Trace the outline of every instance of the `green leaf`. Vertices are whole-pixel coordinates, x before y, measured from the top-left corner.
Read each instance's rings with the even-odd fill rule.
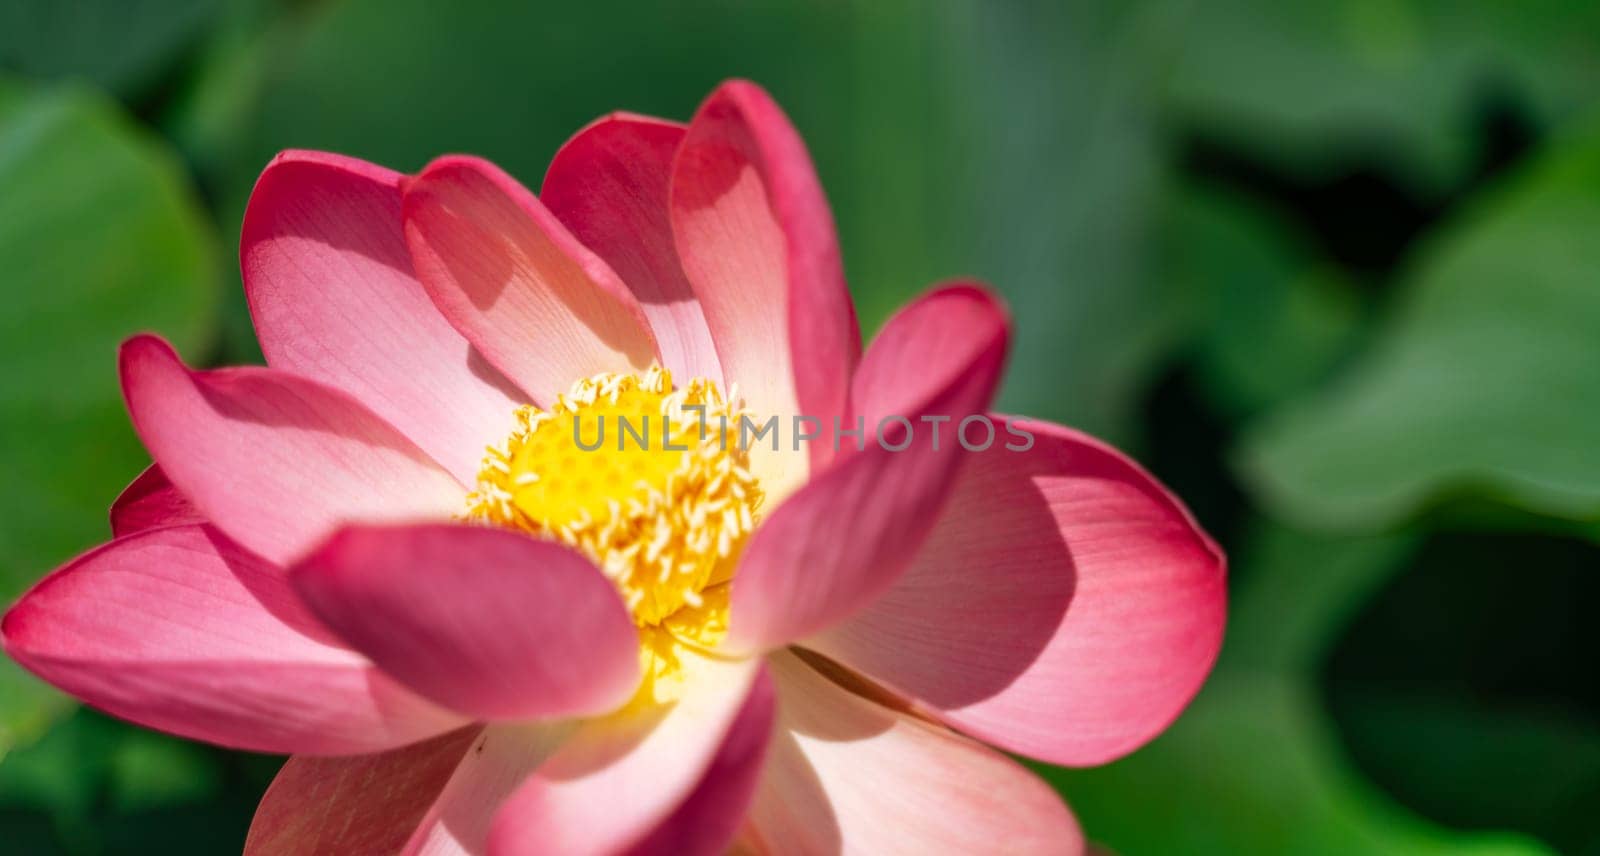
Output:
[[[1237,556],[1234,576],[1244,584],[1232,604],[1228,637],[1221,663],[1194,703],[1163,736],[1125,759],[1090,770],[1041,769],[1073,806],[1090,838],[1125,856],[1173,853],[1268,853],[1301,856],[1472,854],[1515,856],[1548,852],[1530,841],[1504,833],[1471,833],[1445,830],[1408,813],[1363,779],[1343,753],[1313,681],[1317,667],[1351,614],[1414,549],[1412,537],[1338,538],[1301,533],[1259,520]]]
[[[1176,853],[1268,853],[1289,856],[1347,856],[1351,854],[1392,854],[1396,856],[1526,856],[1550,852],[1535,842],[1505,833],[1470,833],[1445,830],[1405,813],[1348,767],[1314,691],[1281,675],[1234,673],[1215,676],[1184,716],[1163,737],[1128,758],[1091,771],[1045,770],[1044,774],[1061,790],[1076,811],[1089,837],[1125,856]]]
[[[1323,377],[1345,351],[1360,320],[1361,308],[1353,288],[1331,267],[1319,264],[1303,238],[1287,229],[1282,217],[1273,217],[1242,198],[1209,186],[1189,185],[1172,194],[1165,220],[1165,264],[1167,275],[1194,305],[1199,338],[1198,371],[1208,396],[1235,416],[1249,415],[1281,401]]]
[[[7,658],[0,658],[0,765],[4,760],[6,751],[10,748],[29,745],[43,736],[53,723],[72,710],[74,705],[72,700],[25,672],[19,665]]]
[[[204,184],[219,177],[244,146],[249,146],[271,61],[288,48],[284,40],[296,33],[293,16],[286,16],[274,0],[232,0],[194,49],[192,58],[174,84],[170,101],[163,105],[158,121],[161,131],[168,136]]]
[[[1600,291],[1595,280],[1600,251],[1600,129],[1564,141],[1432,241],[1412,268],[1393,318],[1350,372],[1251,428],[1240,457],[1242,471],[1267,508],[1307,526],[1368,529],[1392,525],[1444,495],[1484,497],[1537,513],[1583,521],[1600,517],[1600,387],[1593,372],[1600,363]]]
[[[1539,0],[1510,4],[1495,0],[1337,0],[1315,3],[1277,3],[1266,0],[1223,0],[1190,5],[1187,39],[1171,75],[1169,105],[1181,121],[1226,144],[1310,176],[1328,176],[1347,164],[1353,152],[1383,158],[1392,168],[1392,178],[1434,195],[1459,183],[1479,160],[1474,124],[1489,97],[1509,98],[1542,123],[1556,123],[1593,105],[1600,86],[1600,68],[1592,60],[1600,44],[1600,7],[1585,0]]]
[[[7,601],[58,563],[108,537],[105,510],[119,491],[147,462],[122,410],[115,353],[120,340],[143,329],[162,332],[190,358],[210,339],[215,314],[218,253],[214,236],[171,153],[136,129],[107,99],[78,88],[36,89],[0,80],[0,279],[0,295],[7,309],[0,316],[0,372],[7,380],[0,398],[0,472],[7,473],[7,488],[0,497],[0,601]],[[59,709],[52,696],[8,669],[2,678],[12,689],[0,711],[0,748],[38,731],[31,711]]]
[[[121,732],[85,709],[78,709],[32,746],[11,753],[0,767],[0,806],[48,811],[82,818],[92,810],[109,769],[109,763]]]
[[[125,96],[152,85],[159,74],[226,3],[222,0],[12,0],[0,5],[0,67],[37,78],[81,78]]]
[[[1381,768],[1385,788],[1442,821],[1466,828],[1495,823],[1539,831],[1565,852],[1594,853],[1600,846],[1600,833],[1593,822],[1600,799],[1600,733],[1587,718],[1548,705],[1468,704],[1455,693],[1440,693],[1409,686],[1403,690],[1373,685],[1345,692],[1339,717],[1349,742],[1368,769]]]
[[[1418,538],[1411,534],[1353,537],[1317,535],[1258,520],[1233,556],[1234,576],[1245,581],[1233,597],[1222,667],[1308,677],[1315,673],[1357,611],[1417,549]]]
[[[162,852],[218,852],[216,830],[207,829],[222,820],[228,828],[222,831],[234,843],[247,816],[239,819],[233,805],[208,804],[208,810],[194,811],[195,803],[221,798],[232,802],[233,794],[224,794],[223,752],[155,733],[81,708],[57,724],[41,741],[12,753],[0,767],[0,806],[8,835],[18,819],[26,817],[49,819],[53,847],[25,848],[23,852],[115,853],[147,851],[154,842],[163,841]],[[127,842],[129,826],[140,832]],[[193,846],[201,833],[206,846]]]
[[[1406,804],[1443,823],[1468,828],[1516,828],[1569,852],[1582,853],[1600,841],[1593,819],[1600,810],[1600,733],[1593,715],[1596,697],[1593,662],[1573,653],[1600,650],[1600,628],[1592,624],[1590,605],[1600,598],[1600,578],[1593,573],[1600,550],[1591,540],[1533,535],[1438,533],[1431,535],[1404,570],[1350,620],[1320,671],[1325,700],[1349,752],[1370,778]],[[1508,585],[1507,568],[1516,568],[1514,583]]]
[[[112,806],[118,811],[128,813],[204,801],[216,793],[220,786],[220,773],[215,755],[196,744],[152,732],[124,728],[122,738],[110,756],[110,784]]]

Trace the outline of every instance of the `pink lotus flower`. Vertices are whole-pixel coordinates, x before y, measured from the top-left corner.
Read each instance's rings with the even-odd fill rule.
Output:
[[[194,372],[160,339],[141,335],[124,344],[120,369],[132,421],[156,462],[111,508],[115,539],[53,572],[4,617],[4,649],[25,667],[97,708],[149,727],[229,747],[293,754],[264,798],[244,848],[250,854],[718,852],[1081,852],[1078,825],[1051,789],[995,748],[1063,765],[1098,765],[1159,734],[1198,690],[1219,648],[1225,605],[1223,556],[1172,496],[1114,449],[1064,427],[994,415],[999,440],[970,452],[954,439],[964,415],[987,413],[1007,349],[1008,318],[992,294],[970,283],[937,287],[897,314],[862,355],[829,211],[801,140],[767,94],[735,81],[716,90],[688,125],[617,113],[584,128],[557,153],[539,198],[481,159],[445,156],[412,177],[337,155],[286,151],[261,175],[245,218],[240,260],[266,366]],[[868,440],[743,448],[697,436],[682,447],[587,453],[573,444],[608,416],[677,413],[692,405],[719,417],[803,414],[866,429]],[[947,415],[942,446],[926,431]]]

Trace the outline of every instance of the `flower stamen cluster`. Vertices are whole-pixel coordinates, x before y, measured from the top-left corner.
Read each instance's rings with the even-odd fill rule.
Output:
[[[475,491],[468,496],[466,517],[567,543],[587,555],[616,584],[640,630],[647,677],[669,663],[672,643],[713,647],[727,631],[727,586],[745,542],[758,523],[764,493],[749,468],[747,451],[728,441],[719,425],[737,424],[742,412],[724,398],[716,383],[699,377],[675,388],[669,370],[654,366],[641,376],[603,373],[578,381],[547,410],[529,405],[516,410],[516,426],[504,445],[487,449]]]

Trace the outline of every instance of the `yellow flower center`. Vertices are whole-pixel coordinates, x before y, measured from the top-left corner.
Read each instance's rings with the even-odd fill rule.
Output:
[[[740,411],[726,400],[714,382],[699,378],[676,388],[667,369],[652,368],[642,376],[604,373],[579,381],[548,410],[526,405],[516,411],[516,426],[505,445],[488,449],[474,492],[468,496],[467,518],[514,528],[571,545],[591,558],[619,589],[639,629],[645,680],[641,693],[668,701],[680,676],[678,645],[707,650],[721,641],[727,630],[728,586],[741,551],[758,518],[764,495],[737,440]]]

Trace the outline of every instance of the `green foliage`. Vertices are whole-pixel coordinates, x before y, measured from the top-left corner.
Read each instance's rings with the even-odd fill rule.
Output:
[[[42,736],[57,719],[71,711],[74,705],[73,701],[34,678],[9,659],[0,660],[0,751],[28,744]],[[5,754],[0,754],[0,766],[4,763]]]
[[[162,331],[189,355],[209,340],[216,301],[217,249],[212,229],[188,191],[180,166],[163,146],[129,121],[114,103],[76,87],[35,88],[7,82],[0,89],[0,255],[6,310],[0,317],[0,363],[7,379],[0,400],[0,472],[7,473],[7,489],[0,494],[0,598],[8,600],[53,566],[106,537],[105,510],[111,500],[147,461],[123,413],[115,367],[117,343],[140,329]],[[36,735],[48,711],[61,710],[60,700],[6,662],[0,672],[6,691],[0,699],[0,749]]]
[[[1593,822],[1595,789],[1600,786],[1600,734],[1591,722],[1548,705],[1526,704],[1485,709],[1463,704],[1455,695],[1369,687],[1351,696],[1341,716],[1351,741],[1358,741],[1369,766],[1382,767],[1385,784],[1423,805],[1433,817],[1472,828],[1488,824],[1545,831],[1563,852],[1594,853],[1600,846],[1600,831]]]
[[[1208,397],[1233,417],[1248,416],[1280,402],[1322,379],[1345,350],[1361,318],[1362,308],[1352,287],[1333,266],[1316,262],[1304,239],[1246,200],[1213,188],[1185,187],[1173,195],[1166,221],[1166,272],[1192,304],[1198,329],[1196,365]]]
[[[128,95],[148,89],[225,4],[227,0],[77,0],[68,3],[55,0],[10,0],[0,6],[0,67],[37,77],[82,77],[119,94]]]
[[[276,765],[259,770],[223,752],[155,733],[139,730],[82,709],[61,721],[44,739],[9,756],[0,768],[0,819],[9,834],[20,827],[25,843],[34,835],[40,840],[6,852],[94,854],[131,853],[212,854],[237,850],[256,799]],[[37,818],[37,824],[6,823],[6,819]]]
[[[1342,629],[1323,670],[1326,705],[1338,722],[1343,743],[1373,781],[1442,822],[1464,827],[1533,829],[1563,852],[1592,853],[1600,840],[1594,814],[1600,787],[1600,726],[1587,714],[1600,694],[1591,662],[1573,653],[1600,650],[1600,629],[1591,620],[1589,604],[1600,598],[1600,575],[1595,574],[1596,547],[1583,540],[1545,535],[1459,532],[1435,535],[1410,555],[1405,574],[1385,585]],[[1507,585],[1507,569],[1514,569],[1515,585]]]
[[[1172,110],[1201,131],[1282,167],[1311,176],[1337,175],[1353,151],[1383,157],[1393,179],[1432,196],[1446,192],[1469,174],[1484,153],[1476,133],[1485,87],[1506,106],[1543,122],[1555,123],[1586,110],[1600,81],[1592,37],[1600,25],[1600,7],[1584,0],[1543,0],[1509,3],[1498,0],[1328,0],[1324,2],[1281,3],[1268,0],[1224,0],[1189,5],[1190,35],[1177,55],[1169,97]]]
[[[1600,459],[1594,443],[1600,432],[1600,389],[1594,370],[1600,363],[1600,291],[1593,276],[1600,259],[1600,133],[1590,131],[1558,142],[1544,158],[1480,201],[1426,245],[1400,287],[1394,315],[1359,364],[1345,376],[1259,426],[1246,442],[1242,459],[1249,478],[1270,508],[1311,525],[1362,528],[1393,525],[1443,493],[1474,493],[1543,514],[1582,520],[1600,517]]]
[[[1550,852],[1533,842],[1503,833],[1474,835],[1435,828],[1404,813],[1363,782],[1338,755],[1327,720],[1319,712],[1314,694],[1287,681],[1225,674],[1216,677],[1179,723],[1149,747],[1129,758],[1091,772],[1046,771],[1046,775],[1059,786],[1093,836],[1128,854],[1195,853],[1306,854],[1310,856],[1344,856],[1348,854],[1528,856]]]
[[[13,484],[0,503],[7,524],[0,545],[0,594],[13,595],[20,585],[105,533],[104,506],[145,462],[122,411],[115,365],[119,341],[140,330],[162,331],[187,355],[208,343],[212,329],[219,255],[212,229],[194,202],[180,168],[165,148],[131,125],[115,106],[86,91],[71,88],[38,90],[10,86],[0,89],[0,270],[5,271],[7,313],[0,317],[0,364],[10,367],[0,415],[0,459]]]
[[[1226,651],[1218,669],[1184,717],[1151,745],[1125,759],[1091,771],[1046,770],[1044,774],[1059,786],[1093,835],[1123,853],[1144,853],[1447,854],[1519,856],[1549,852],[1534,843],[1501,833],[1472,835],[1445,830],[1408,815],[1360,778],[1338,744],[1331,718],[1319,707],[1312,673],[1353,611],[1412,552],[1411,538],[1329,539],[1263,523],[1253,527],[1236,571],[1249,581],[1235,599]]]

